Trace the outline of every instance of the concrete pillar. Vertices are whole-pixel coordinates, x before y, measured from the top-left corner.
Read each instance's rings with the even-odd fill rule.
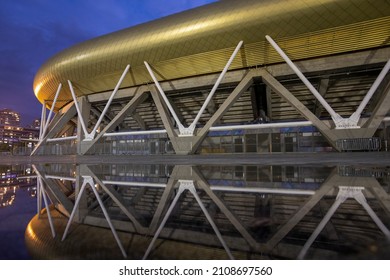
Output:
[[[103,137],[105,133],[114,131],[117,126],[122,122],[125,117],[133,113],[139,104],[146,100],[149,95],[146,91],[146,87],[139,87],[139,94],[136,94],[122,109],[112,120],[109,124],[104,127],[95,137],[92,141],[84,141],[80,143],[80,154],[84,155]]]
[[[74,218],[74,221],[78,223],[82,223],[85,217],[87,216],[88,212],[87,195],[85,191],[82,195],[79,206],[76,211]],[[84,171],[84,166],[80,165],[76,165],[76,174],[79,176],[76,176],[75,187],[75,197],[78,197],[81,187],[83,183],[83,178],[81,175]]]
[[[78,155],[82,155],[82,149],[83,141],[85,136],[81,125],[81,120],[84,120],[86,126],[88,130],[88,127],[89,119],[91,111],[91,104],[88,102],[87,97],[83,96],[79,98],[78,97],[79,107],[81,112],[81,116],[78,117],[77,124],[77,153]]]

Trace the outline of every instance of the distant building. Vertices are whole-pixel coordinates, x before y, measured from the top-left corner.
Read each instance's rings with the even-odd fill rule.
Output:
[[[16,112],[9,109],[2,109],[4,110],[0,110],[0,125],[19,126],[20,126],[20,114]]]
[[[16,112],[9,109],[0,110],[0,152],[4,153],[5,152],[27,153],[33,148],[34,144],[34,139],[37,139],[39,136],[39,120],[35,120],[33,124],[25,128],[20,125],[21,121],[20,114]]]
[[[40,129],[40,125],[41,123],[40,119],[35,119],[31,125],[30,128]]]

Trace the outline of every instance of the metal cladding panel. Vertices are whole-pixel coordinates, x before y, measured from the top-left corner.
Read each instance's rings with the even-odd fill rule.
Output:
[[[75,85],[77,96],[113,89],[126,65],[131,64],[130,74],[126,77],[121,87],[127,87],[149,83],[151,79],[144,66],[143,61],[150,63],[161,81],[221,71],[239,41],[243,40],[245,44],[229,69],[236,69],[270,64],[280,62],[281,58],[265,40],[266,33],[275,39],[291,58],[295,60],[385,46],[390,45],[390,2],[385,0],[248,0],[246,1],[222,1],[99,37],[74,46],[61,52],[50,59],[39,69],[34,81],[34,91],[40,102],[52,100],[59,83],[65,84],[68,79]],[[72,100],[69,90],[66,85],[62,90],[57,109]]]

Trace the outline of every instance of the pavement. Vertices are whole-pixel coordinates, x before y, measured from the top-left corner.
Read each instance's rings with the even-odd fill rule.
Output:
[[[117,163],[125,164],[127,163],[132,164],[136,163],[143,164],[160,164],[183,165],[292,165],[363,165],[390,166],[390,152],[355,152],[343,153],[333,152],[325,153],[276,153],[254,154],[213,154],[191,155],[83,155],[41,156],[0,156],[0,164],[4,165],[13,164],[35,164],[53,163],[88,164]]]

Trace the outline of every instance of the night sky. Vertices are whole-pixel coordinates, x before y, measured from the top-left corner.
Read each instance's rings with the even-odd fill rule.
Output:
[[[36,118],[40,118],[42,106],[37,100],[33,92],[33,81],[35,74],[41,65],[49,58],[60,51],[80,42],[99,36],[155,19],[216,1],[217,0],[169,0],[165,1],[157,0],[31,0],[2,0],[0,7],[0,109],[8,108],[21,113],[23,126],[29,124]]]

